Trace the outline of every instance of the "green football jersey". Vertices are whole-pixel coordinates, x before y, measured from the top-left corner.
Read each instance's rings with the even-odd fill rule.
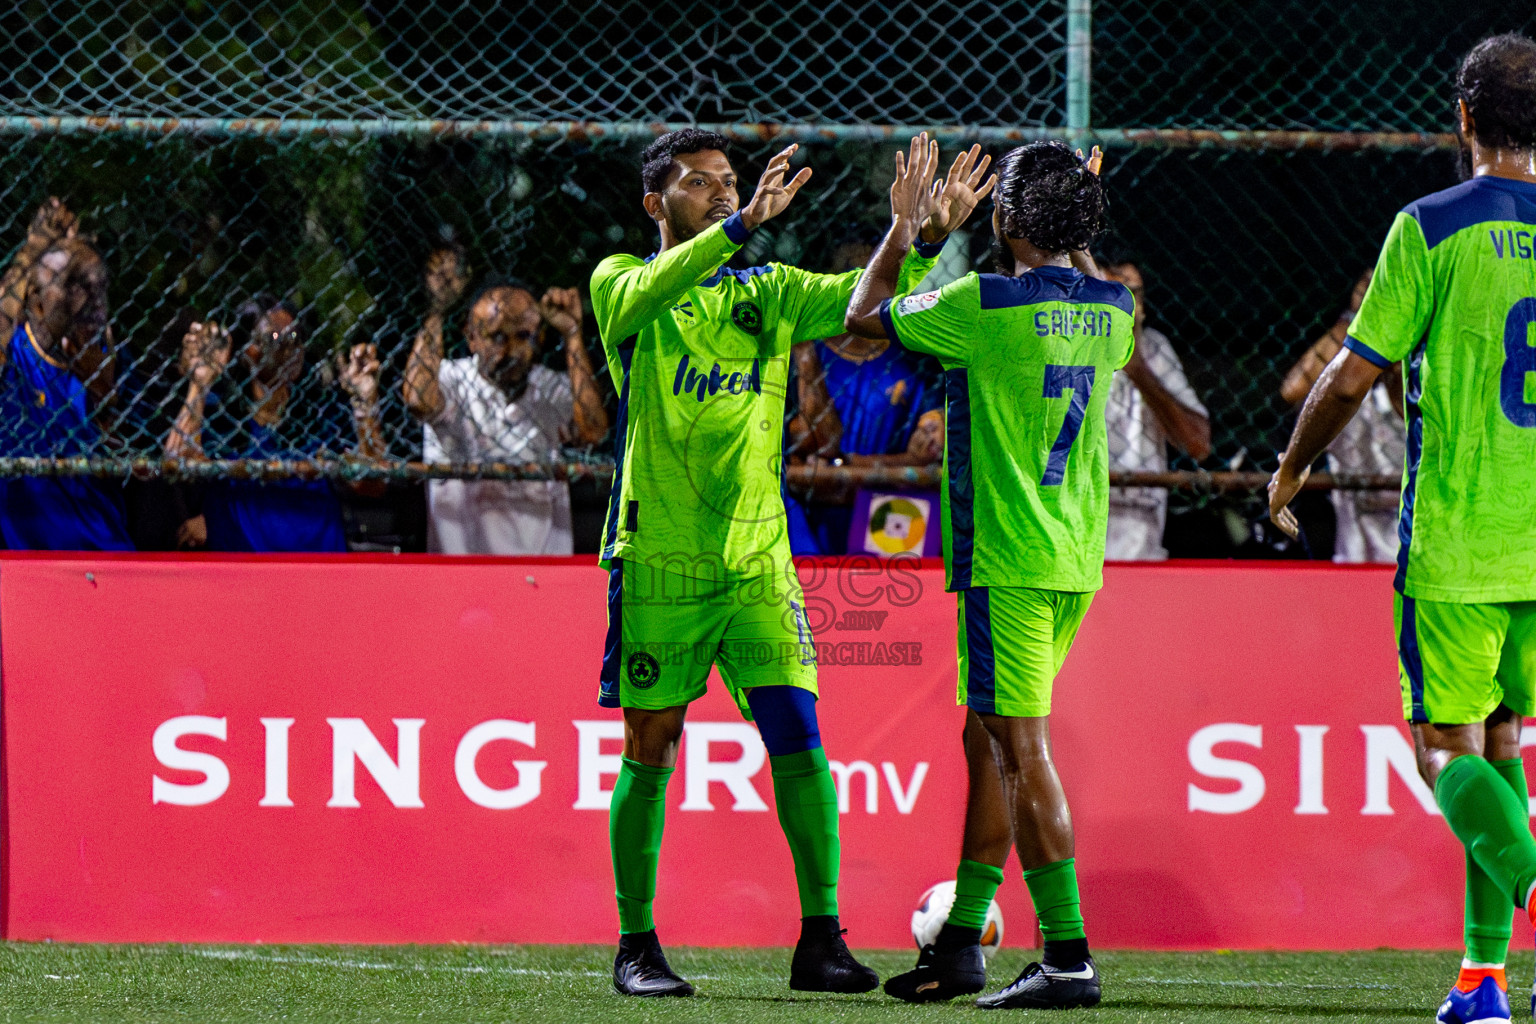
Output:
[[[797,342],[840,336],[847,307],[861,270],[835,275],[816,274],[778,263],[736,271],[722,266],[750,236],[737,215],[648,260],[627,254],[608,257],[599,264],[590,280],[594,312],[619,397],[614,478],[604,532],[601,560],[637,559],[668,571],[701,579],[726,580],[781,574],[789,564],[790,553],[782,487],[783,435],[790,348]],[[910,288],[934,266],[940,245],[908,253],[901,275]]]
[[[1504,602],[1536,599],[1536,319],[1536,185],[1486,175],[1416,201],[1397,214],[1345,346],[1381,367],[1405,359],[1406,462],[1400,507],[1397,589],[1409,597],[1452,602]]]
[[[1074,269],[1046,266],[1016,277],[970,274],[935,292],[896,298],[882,307],[888,337],[910,350],[936,355],[946,370],[946,434],[942,504],[948,590],[993,586],[1084,592],[1101,588],[1108,513],[1108,452],[1105,411],[1113,373],[1125,365],[1132,352],[1133,298],[1124,285],[1086,277]]]

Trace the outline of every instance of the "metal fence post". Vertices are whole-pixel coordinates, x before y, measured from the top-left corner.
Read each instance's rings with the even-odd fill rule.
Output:
[[[1067,0],[1066,25],[1066,125],[1072,146],[1081,146],[1086,138],[1090,124],[1092,16],[1092,0]]]

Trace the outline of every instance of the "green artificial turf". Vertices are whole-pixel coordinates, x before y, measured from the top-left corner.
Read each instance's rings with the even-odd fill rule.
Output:
[[[673,949],[670,962],[700,989],[693,1000],[626,1000],[610,991],[611,950],[605,947],[112,946],[0,943],[0,1021],[194,1021],[501,1022],[545,1021],[898,1022],[1005,1020],[1042,1014],[982,1013],[965,1002],[908,1007],[877,993],[854,997],[801,995],[787,989],[789,950]],[[1430,1021],[1458,966],[1457,953],[1366,952],[1362,953],[1098,953],[1105,982],[1105,1003],[1098,1009],[1045,1018],[1101,1022],[1187,1022]],[[1516,1021],[1528,1013],[1530,958],[1522,956],[1510,971]],[[1028,951],[1006,950],[991,964],[991,989],[1008,982],[1028,959]],[[860,953],[883,976],[906,969],[914,959],[910,951]]]

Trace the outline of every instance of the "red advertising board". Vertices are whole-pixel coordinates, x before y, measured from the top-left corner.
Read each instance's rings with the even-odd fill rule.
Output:
[[[617,765],[619,715],[595,706],[605,611],[605,574],[589,562],[380,558],[0,557],[0,669],[3,673],[6,822],[5,933],[9,938],[104,941],[607,942],[616,934],[605,805]],[[1093,941],[1104,947],[1312,949],[1455,946],[1459,931],[1462,855],[1415,776],[1397,696],[1388,570],[1299,565],[1111,566],[1057,687],[1052,726],[1058,763],[1073,806],[1085,911]],[[955,691],[954,606],[937,565],[864,560],[802,569],[820,659],[822,732],[844,796],[842,914],[855,946],[908,946],[910,910],[926,886],[954,875],[965,783]],[[793,871],[775,816],[763,749],[716,681],[690,712],[681,764],[671,783],[656,919],[667,942],[719,945],[792,944],[798,927]],[[1015,865],[1000,896],[1013,945],[1031,941],[1033,917]]]

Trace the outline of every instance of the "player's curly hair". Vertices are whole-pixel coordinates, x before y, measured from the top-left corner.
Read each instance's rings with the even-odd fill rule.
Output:
[[[1099,176],[1090,172],[1084,161],[1058,140],[1017,147],[1004,155],[998,163],[999,183],[995,192],[1003,233],[1009,237],[1026,239],[1041,249],[1057,254],[1089,248],[1107,229],[1108,196]]]
[[[640,171],[644,193],[659,192],[664,188],[676,156],[714,150],[724,153],[728,152],[729,141],[719,133],[692,128],[685,128],[662,135],[641,153],[642,167]]]
[[[1475,134],[1480,143],[1497,148],[1531,149],[1536,146],[1536,42],[1522,35],[1511,33],[1487,38],[1476,45],[1463,60],[1456,77],[1457,97],[1465,102],[1473,120]]]

